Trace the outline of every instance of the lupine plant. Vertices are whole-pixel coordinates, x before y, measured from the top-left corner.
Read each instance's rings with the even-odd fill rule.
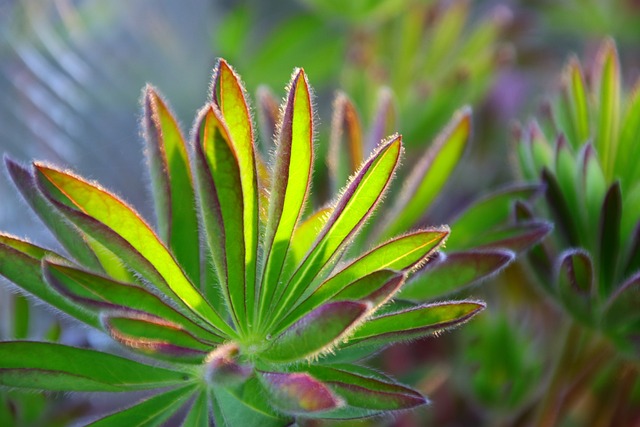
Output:
[[[615,414],[615,408],[625,408],[638,372],[624,362],[625,358],[637,359],[639,355],[640,318],[638,312],[640,281],[640,169],[636,161],[640,156],[640,146],[637,142],[640,131],[640,99],[637,87],[627,92],[622,84],[619,62],[614,42],[608,39],[601,46],[592,69],[587,75],[577,59],[572,58],[564,70],[562,95],[543,107],[544,122],[533,120],[521,131],[517,151],[519,170],[525,179],[533,181],[541,178],[546,186],[546,210],[556,223],[556,238],[531,254],[531,263],[538,275],[542,286],[574,321],[567,331],[567,342],[561,354],[555,376],[547,393],[549,397],[541,412],[540,425],[551,422],[562,407],[561,393],[574,398],[582,393],[563,388],[582,375],[581,385],[598,375],[600,383],[624,378],[625,387],[620,388],[621,395],[602,397],[596,411]],[[521,213],[524,218],[531,214],[531,206],[522,205]],[[613,350],[609,343],[614,343],[618,351]]]
[[[255,148],[253,125],[244,90],[236,74],[224,60],[219,62],[214,74],[210,100],[198,114],[189,142],[185,141],[175,118],[158,92],[150,86],[145,89],[143,124],[157,223],[155,228],[113,193],[66,170],[36,161],[30,169],[6,158],[7,170],[26,201],[58,238],[65,251],[57,253],[5,234],[0,245],[0,272],[22,290],[90,326],[106,332],[126,350],[124,356],[58,344],[20,340],[0,342],[0,384],[10,387],[52,391],[115,392],[150,390],[154,393],[139,403],[95,421],[93,425],[158,425],[185,408],[184,425],[242,425],[279,426],[316,418],[362,418],[413,408],[426,402],[425,396],[356,361],[393,343],[431,335],[465,322],[485,307],[482,302],[470,300],[415,304],[392,300],[410,274],[428,262],[450,233],[448,227],[424,228],[394,237],[347,260],[350,246],[390,186],[402,152],[401,136],[396,135],[382,141],[361,165],[329,207],[314,213],[304,213],[312,176],[314,123],[311,92],[304,71],[295,70],[278,121],[274,156],[267,164]]]

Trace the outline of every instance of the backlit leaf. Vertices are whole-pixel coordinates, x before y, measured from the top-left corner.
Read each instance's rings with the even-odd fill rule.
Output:
[[[349,177],[357,170],[363,160],[363,133],[359,117],[356,108],[346,94],[339,92],[334,100],[329,151],[328,163],[330,175],[333,181],[333,188],[336,192],[347,182]]]
[[[297,414],[311,414],[326,411],[337,408],[343,405],[342,401],[334,395],[328,387],[308,374],[304,373],[292,373],[262,372],[259,376],[261,381],[270,392],[278,408],[286,413]]]

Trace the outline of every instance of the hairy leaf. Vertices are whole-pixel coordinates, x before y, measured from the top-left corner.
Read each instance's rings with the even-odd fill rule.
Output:
[[[295,373],[261,372],[259,375],[261,381],[270,392],[273,400],[279,409],[286,413],[303,415],[332,410],[342,406],[343,402],[333,394],[327,386],[306,373]]]

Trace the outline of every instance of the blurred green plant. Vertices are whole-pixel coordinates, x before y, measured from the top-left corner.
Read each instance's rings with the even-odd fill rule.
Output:
[[[523,178],[529,181],[542,180],[546,187],[545,210],[556,224],[557,232],[554,240],[531,252],[531,263],[542,287],[577,323],[567,328],[564,351],[559,353],[558,367],[541,409],[540,426],[553,421],[563,401],[557,394],[565,393],[563,381],[583,375],[591,379],[605,371],[605,366],[614,365],[613,373],[605,377],[610,381],[616,381],[616,374],[628,368],[624,358],[637,359],[639,355],[640,317],[638,310],[640,290],[640,169],[637,165],[640,149],[637,140],[640,133],[640,98],[637,86],[627,92],[623,86],[616,48],[613,40],[605,40],[599,51],[593,68],[587,74],[576,58],[570,60],[562,75],[562,93],[544,106],[543,122],[533,120],[518,133],[517,155],[519,170]],[[629,394],[616,395],[616,403],[605,400],[610,407],[595,407],[602,412],[629,403]],[[532,207],[524,204],[520,206],[524,217],[532,215]],[[638,372],[632,368],[625,380],[635,381]],[[603,341],[603,336],[617,345],[617,353]]]
[[[155,89],[148,87],[144,95],[144,125],[158,228],[157,234],[134,210],[110,192],[67,171],[35,162],[32,171],[7,158],[8,171],[26,201],[58,238],[69,255],[61,255],[5,234],[0,249],[0,273],[28,292],[77,319],[105,332],[128,349],[154,360],[153,365],[102,352],[56,344],[20,340],[0,342],[0,385],[38,390],[120,392],[155,389],[158,393],[131,407],[98,420],[93,425],[145,425],[164,422],[185,406],[185,426],[208,425],[212,417],[218,425],[288,425],[295,419],[368,417],[416,407],[427,401],[420,393],[354,361],[394,343],[431,335],[463,323],[483,309],[484,303],[468,300],[423,304],[390,302],[410,274],[426,263],[450,233],[447,227],[421,229],[391,239],[345,263],[338,264],[388,188],[403,149],[399,135],[384,140],[361,165],[329,208],[322,209],[301,222],[313,168],[313,101],[304,71],[295,70],[278,124],[277,147],[268,167],[254,148],[254,132],[242,85],[225,61],[220,61],[214,74],[211,100],[197,116],[191,145],[186,143],[171,111]]]

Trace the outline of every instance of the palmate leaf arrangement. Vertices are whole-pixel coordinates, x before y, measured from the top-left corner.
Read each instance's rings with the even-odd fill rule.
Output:
[[[314,135],[312,97],[304,71],[295,70],[282,111],[271,171],[255,149],[251,116],[240,80],[225,61],[220,61],[213,77],[212,100],[198,113],[191,143],[187,144],[167,105],[153,88],[147,87],[144,98],[144,125],[158,226],[157,233],[132,208],[106,190],[67,171],[37,161],[30,170],[6,158],[10,176],[30,206],[58,238],[68,254],[63,256],[7,234],[0,235],[0,273],[24,290],[86,324],[108,333],[113,339],[141,355],[145,361],[51,343],[23,341],[0,342],[0,386],[52,391],[117,392],[152,390],[158,392],[132,407],[97,420],[93,425],[158,425],[186,406],[184,425],[285,425],[308,418],[359,418],[424,405],[425,396],[355,361],[392,343],[434,334],[464,322],[484,308],[483,302],[468,300],[427,304],[389,303],[411,273],[427,261],[450,234],[447,227],[423,229],[395,237],[349,261],[338,263],[388,188],[403,149],[400,135],[383,141],[349,181],[332,206],[303,220],[312,174]]]

